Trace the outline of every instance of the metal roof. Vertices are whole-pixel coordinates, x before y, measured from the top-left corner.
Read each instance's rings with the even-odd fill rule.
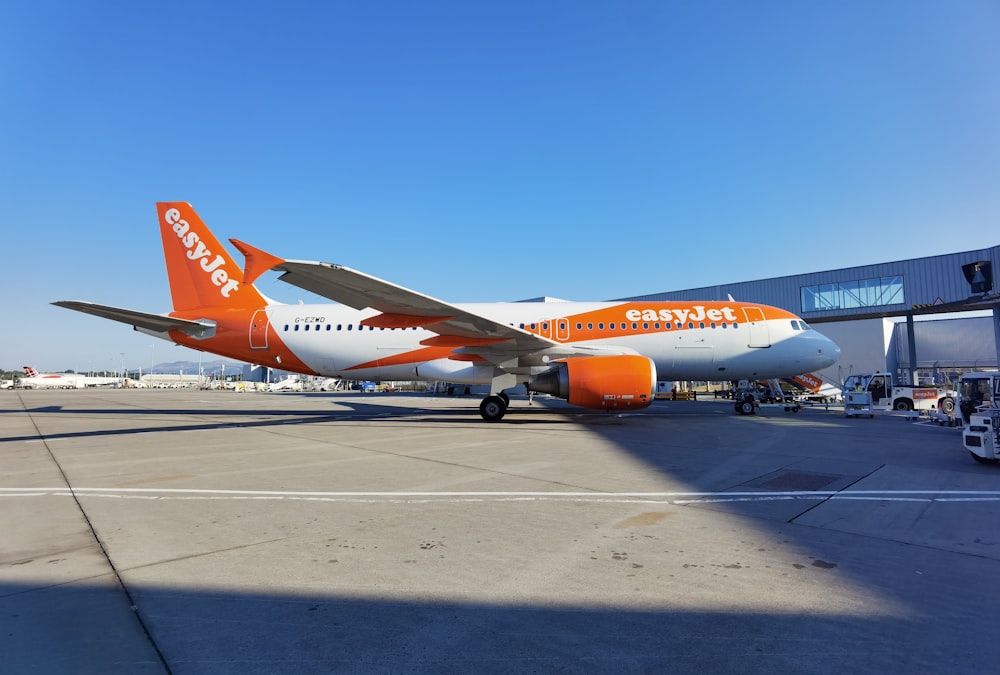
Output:
[[[1000,245],[993,247],[949,254],[802,274],[631,297],[626,300],[725,300],[730,295],[739,300],[751,300],[786,309],[812,322],[849,320],[986,309],[1000,304]],[[836,302],[827,302],[818,310],[803,304],[803,298],[814,294],[810,289],[825,288],[831,290],[829,297],[835,297],[833,290],[839,287],[850,288],[861,281],[887,280],[887,285],[898,291],[900,282],[902,291],[880,297],[876,302],[891,301],[887,304],[859,303],[853,295],[849,306],[835,306]],[[987,293],[973,295],[961,267],[976,262],[990,262],[993,278],[992,287]]]

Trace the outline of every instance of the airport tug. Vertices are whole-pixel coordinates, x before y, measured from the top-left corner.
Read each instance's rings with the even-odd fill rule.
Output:
[[[960,394],[960,411],[965,425],[963,429],[963,445],[977,462],[989,464],[1000,464],[1000,371],[966,373],[961,377],[959,386]]]

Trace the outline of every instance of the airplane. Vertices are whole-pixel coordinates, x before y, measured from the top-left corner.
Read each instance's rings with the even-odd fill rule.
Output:
[[[501,421],[510,406],[507,390],[523,385],[529,393],[546,393],[585,408],[617,412],[639,410],[652,404],[657,380],[731,380],[788,377],[829,367],[839,359],[839,347],[790,311],[759,304],[733,301],[683,301],[528,302],[451,304],[338,264],[281,258],[233,238],[228,241],[246,258],[242,270],[187,202],[158,202],[157,211],[173,306],[170,313],[157,314],[80,301],[56,301],[51,304],[131,325],[134,329],[187,347],[255,364],[302,374],[370,381],[442,381],[460,384],[488,384],[491,392],[479,404],[480,417],[489,422]],[[282,304],[266,298],[252,284],[269,269],[281,273],[279,279],[328,299],[336,304]]]
[[[75,373],[41,373],[31,366],[22,366],[25,374],[20,380],[20,387],[26,389],[43,389],[47,388],[78,389],[95,386],[102,386],[114,384],[121,382],[121,378],[91,376]]]
[[[84,379],[85,375],[70,373],[41,373],[31,366],[22,366],[25,374],[20,380],[20,384],[21,388],[29,389],[58,388],[64,389],[85,387]]]

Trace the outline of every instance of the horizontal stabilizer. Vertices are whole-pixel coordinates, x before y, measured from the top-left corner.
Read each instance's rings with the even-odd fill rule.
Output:
[[[166,333],[173,330],[177,330],[194,337],[198,337],[215,329],[214,323],[193,321],[157,314],[149,313],[80,301],[57,301],[50,304],[131,325],[135,327],[159,333]]]

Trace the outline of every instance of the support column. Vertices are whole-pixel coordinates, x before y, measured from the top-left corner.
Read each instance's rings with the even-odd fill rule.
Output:
[[[909,363],[909,384],[916,387],[916,382],[915,373],[917,369],[917,362],[916,345],[914,325],[914,318],[913,314],[908,314],[906,322],[907,328]]]
[[[992,311],[992,320],[994,332],[995,350],[997,361],[996,367],[1000,369],[1000,304],[998,304],[993,306]]]

